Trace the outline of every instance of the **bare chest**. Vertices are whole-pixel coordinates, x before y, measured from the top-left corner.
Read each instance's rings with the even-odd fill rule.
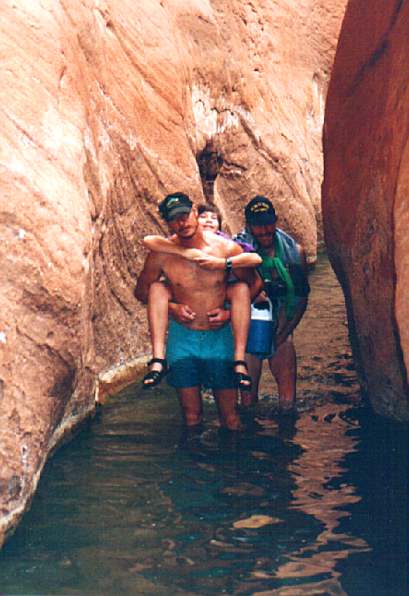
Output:
[[[177,256],[172,255],[163,263],[163,271],[167,278],[175,289],[181,289],[185,292],[190,291],[194,292],[199,291],[208,291],[217,290],[225,286],[225,275],[224,271],[220,270],[215,271],[207,270],[193,262]]]

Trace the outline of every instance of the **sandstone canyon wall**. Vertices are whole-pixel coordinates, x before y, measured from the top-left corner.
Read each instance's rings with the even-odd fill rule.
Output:
[[[321,143],[324,98],[345,2],[241,0],[41,0],[3,0],[0,10],[1,102],[2,115],[0,249],[1,268],[0,351],[0,544],[20,517],[34,490],[46,457],[64,434],[93,411],[96,380],[100,373],[144,354],[148,350],[144,309],[133,298],[133,288],[144,257],[140,238],[146,233],[164,229],[155,206],[166,193],[182,189],[199,201],[205,194],[220,207],[231,230],[240,228],[242,203],[258,191],[274,197],[282,225],[293,232],[314,260],[320,216]]]
[[[355,0],[351,0],[348,5],[337,51],[327,102],[324,142],[325,154],[325,176],[323,188],[323,210],[327,245],[331,260],[345,292],[354,354],[362,383],[377,413],[401,420],[409,420],[409,395],[407,377],[409,366],[409,292],[409,146],[408,142],[409,126],[409,4],[401,1],[386,3],[376,0],[370,4]]]

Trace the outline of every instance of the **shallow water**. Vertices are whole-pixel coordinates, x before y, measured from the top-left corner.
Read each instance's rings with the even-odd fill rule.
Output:
[[[30,511],[0,555],[0,589],[2,594],[155,594],[332,595],[409,595],[408,568],[408,428],[378,420],[361,404],[347,340],[342,295],[324,257],[311,275],[313,290],[309,309],[295,336],[299,357],[299,403],[301,414],[296,422],[278,420],[274,415],[275,391],[268,373],[264,373],[257,419],[237,440],[218,432],[214,403],[206,399],[204,433],[184,441],[175,394],[165,386],[148,394],[134,387],[109,402],[71,444],[60,449],[48,464]]]

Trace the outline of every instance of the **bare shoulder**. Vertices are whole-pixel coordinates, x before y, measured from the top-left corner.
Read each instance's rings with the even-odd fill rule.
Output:
[[[204,236],[207,242],[212,249],[216,250],[221,253],[225,256],[233,256],[242,252],[242,249],[232,240],[216,234],[211,232],[204,232]]]

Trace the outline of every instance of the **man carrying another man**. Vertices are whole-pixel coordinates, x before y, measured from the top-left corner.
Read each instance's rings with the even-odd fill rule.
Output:
[[[206,270],[194,261],[189,261],[181,256],[160,252],[150,252],[137,282],[135,296],[146,304],[150,286],[164,275],[169,283],[174,299],[171,310],[172,318],[169,324],[167,358],[170,368],[168,381],[177,391],[186,425],[193,428],[202,422],[201,386],[205,384],[213,389],[217,403],[221,425],[230,430],[239,430],[240,424],[237,409],[237,384],[233,368],[233,339],[230,326],[226,321],[224,305],[226,299],[227,279],[232,257],[241,253],[242,249],[234,242],[210,233],[203,232],[198,223],[197,209],[184,193],[174,193],[166,197],[160,205],[160,213],[168,224],[171,233],[175,235],[175,242],[182,247],[198,249],[212,256],[225,259],[226,269]],[[236,268],[235,273],[238,278],[251,283],[253,274],[250,270]]]

